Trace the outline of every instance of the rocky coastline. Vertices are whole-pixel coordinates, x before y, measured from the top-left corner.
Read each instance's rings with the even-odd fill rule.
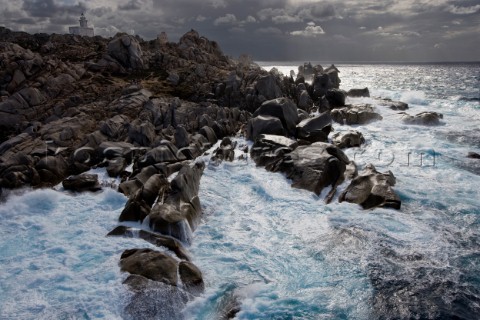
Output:
[[[130,274],[124,282],[135,295],[124,312],[135,318],[181,318],[180,311],[187,303],[206,289],[201,270],[193,264],[187,248],[202,217],[201,200],[198,195],[204,163],[197,159],[214,146],[210,162],[215,165],[223,161],[236,161],[235,149],[249,154],[256,164],[272,172],[282,172],[291,182],[292,187],[304,189],[324,197],[326,205],[336,198],[369,209],[380,207],[401,209],[401,200],[393,188],[397,180],[392,172],[379,172],[371,163],[361,169],[341,150],[366,143],[360,128],[364,124],[383,119],[371,104],[346,105],[347,97],[370,97],[368,89],[340,90],[340,71],[335,67],[309,66],[307,75],[303,66],[296,75],[285,76],[275,70],[267,72],[244,56],[234,60],[223,54],[218,44],[203,37],[193,30],[182,36],[178,43],[167,42],[164,36],[150,41],[124,34],[109,38],[19,33],[0,27],[0,192],[26,187],[43,188],[62,184],[65,190],[76,192],[96,191],[102,188],[96,175],[84,173],[93,168],[104,167],[110,177],[122,179],[117,190],[129,198],[119,218],[119,224],[107,236],[137,237],[167,250],[159,251],[143,248],[125,248],[119,262],[121,270]],[[408,104],[379,98],[379,105],[399,110],[398,119],[407,125],[440,125],[443,115],[433,112],[407,115]],[[238,146],[232,138],[243,135],[254,144],[250,147]],[[239,309],[234,300],[225,312],[225,318],[232,318]],[[336,122],[352,126],[351,131],[333,133]],[[124,222],[141,222],[145,229],[126,227]],[[168,307],[158,310],[158,302]],[[346,181],[348,186],[338,190]]]

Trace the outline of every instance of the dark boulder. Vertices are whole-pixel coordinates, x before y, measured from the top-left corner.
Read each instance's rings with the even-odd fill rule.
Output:
[[[169,285],[162,282],[153,281],[139,275],[130,275],[123,283],[134,293],[124,310],[127,319],[157,319],[180,320],[186,320],[181,310],[183,310],[188,302],[194,298],[191,294],[178,287]]]
[[[292,151],[285,161],[285,171],[289,179],[292,179],[292,187],[304,189],[314,192],[318,196],[324,188],[331,186],[332,188],[326,199],[327,202],[331,201],[338,185],[343,182],[346,165],[350,162],[347,156],[339,149],[331,144],[321,142],[317,142],[307,146],[301,146]]]
[[[173,286],[177,286],[178,280],[177,272],[178,270],[178,262],[166,253],[156,251],[149,249],[130,249],[124,251],[121,256],[120,265],[122,271],[136,275],[140,275],[151,280],[165,283]]]
[[[203,135],[208,141],[211,145],[215,144],[218,140],[218,139],[215,133],[211,127],[207,126],[203,126],[199,131],[199,133]]]
[[[148,215],[150,213],[151,207],[144,202],[134,200],[136,199],[132,199],[127,202],[119,217],[120,222],[128,221],[137,222],[142,222]]]
[[[77,192],[88,191],[97,191],[102,189],[99,183],[97,174],[80,174],[82,175],[71,176],[64,180],[63,180],[62,184],[65,190],[69,190]]]
[[[334,86],[330,79],[330,77],[326,74],[316,75],[315,77],[312,84],[313,88],[313,93],[312,97],[314,101],[315,101],[322,97],[326,95],[327,91],[334,88]]]
[[[467,157],[467,158],[476,159],[480,159],[480,154],[479,154],[475,152],[468,152]]]
[[[345,102],[347,95],[347,94],[344,90],[336,89],[331,89],[327,91],[325,96],[331,108],[334,108],[341,107],[345,106]]]
[[[370,97],[369,89],[366,87],[362,89],[351,89],[347,92],[347,96],[352,97]]]
[[[182,167],[176,177],[171,181],[169,190],[165,194],[163,198],[155,204],[150,213],[149,218],[150,227],[156,232],[173,237],[184,242],[190,242],[191,232],[198,226],[202,211],[198,194],[201,176],[205,166],[204,162],[199,162],[191,166],[187,164]]]
[[[365,209],[369,209],[377,207],[386,207],[400,209],[401,205],[400,199],[392,188],[395,184],[396,180],[392,172],[382,173],[378,172],[373,165],[369,164],[350,184],[343,193],[339,197],[340,202],[346,201],[347,202],[359,204]]]
[[[359,124],[366,124],[375,121],[383,119],[381,115],[375,112],[373,106],[368,104],[363,105],[353,105],[340,108],[332,110],[331,113],[332,119],[336,122],[342,124],[352,125]]]
[[[150,150],[146,153],[144,157],[141,158],[138,162],[139,167],[145,167],[151,165],[159,163],[172,163],[186,160],[185,155],[176,148],[174,144],[168,141],[162,141],[161,145]]]
[[[350,163],[348,157],[338,148],[330,144],[321,142],[317,142],[307,146],[301,146],[294,149],[296,142],[283,137],[278,138],[274,136],[265,136],[266,139],[258,139],[252,148],[251,154],[257,165],[264,165],[267,170],[275,172],[284,172],[288,178],[292,180],[292,187],[304,189],[311,191],[319,195],[325,187],[331,186],[332,188],[326,198],[326,202],[330,202],[336,191],[337,186],[344,181],[344,174],[346,169],[346,165]]]
[[[399,110],[403,111],[408,109],[409,108],[407,103],[402,102],[398,101],[394,101],[390,99],[381,99],[378,104],[381,106],[386,106],[393,110]]]
[[[108,54],[119,62],[124,68],[131,69],[143,69],[144,66],[142,58],[142,50],[140,45],[136,38],[130,35],[123,35],[114,39],[109,43],[107,48]]]
[[[175,253],[178,258],[183,260],[190,261],[189,255],[190,255],[183,245],[179,241],[174,238],[147,231],[123,226],[119,226],[107,234],[107,236],[119,236],[128,237],[132,238],[137,237],[155,245],[159,247],[164,247],[171,251]]]
[[[307,90],[302,90],[299,95],[298,100],[298,108],[299,108],[306,111],[310,111],[313,106],[313,101],[310,96]]]
[[[190,144],[189,137],[188,133],[184,126],[179,125],[175,130],[174,136],[174,140],[175,146],[179,149],[186,147]]]
[[[281,98],[277,99],[266,101],[255,111],[253,115],[254,117],[261,116],[270,116],[278,118],[281,122],[287,134],[291,135],[295,135],[295,128],[297,123],[299,122],[297,108],[294,102],[287,98]]]
[[[181,261],[179,264],[179,275],[181,280],[183,284],[187,289],[190,293],[201,294],[204,290],[204,283],[202,274],[200,270],[193,263],[186,261]]]
[[[297,131],[296,138],[308,141],[312,143],[315,142],[327,142],[328,136],[332,129],[332,119],[329,112],[325,112],[321,114],[311,118],[306,119],[300,122],[297,126]]]
[[[232,141],[230,138],[226,137],[222,141],[219,148],[216,149],[213,153],[213,155],[211,159],[214,163],[219,163],[223,161],[224,160],[232,162],[233,161],[235,157],[235,153],[234,151],[237,144],[237,143]]]
[[[255,90],[258,96],[263,96],[267,100],[275,99],[282,97],[282,91],[279,85],[275,76],[271,74],[263,76],[258,79],[255,84]]]
[[[280,135],[285,135],[285,130],[280,119],[270,116],[256,116],[258,117],[251,118],[248,123],[247,128],[246,136],[248,140],[254,140],[258,137],[263,134]]]
[[[348,130],[350,131],[343,132],[339,132],[335,133],[332,137],[332,143],[336,146],[342,149],[344,148],[357,147],[358,147],[365,142],[363,135],[359,132],[355,130]]]
[[[432,126],[439,125],[440,123],[440,119],[443,119],[443,115],[441,113],[426,111],[428,112],[423,112],[419,113],[414,116],[412,116],[406,113],[402,113],[402,115],[401,119],[403,123],[411,125],[421,125]]]
[[[39,175],[41,179],[42,183],[49,185],[54,185],[62,181],[68,174],[68,164],[63,157],[59,155],[60,156],[48,156],[43,158],[36,164],[35,168]]]
[[[107,120],[101,124],[100,128],[100,132],[112,139],[119,139],[117,140],[123,139],[127,136],[130,120],[127,116],[123,115],[117,115]]]
[[[150,147],[155,141],[157,137],[154,125],[150,122],[146,121],[142,122],[141,120],[137,119],[130,124],[128,132],[128,136],[130,141],[144,147]]]
[[[294,140],[278,135],[268,135],[264,134],[259,136],[255,141],[251,149],[251,155],[257,165],[261,166],[265,166],[269,171],[276,171],[273,169],[268,169],[274,166],[280,161],[282,161],[285,155],[291,152],[298,147],[298,143]]]

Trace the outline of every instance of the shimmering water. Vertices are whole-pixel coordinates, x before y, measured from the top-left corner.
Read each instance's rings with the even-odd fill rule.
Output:
[[[347,150],[346,154],[360,165],[372,163],[381,171],[391,170],[397,178],[395,189],[403,199],[401,211],[382,209],[364,211],[352,204],[334,202],[328,205],[310,192],[290,188],[290,183],[283,175],[270,173],[255,166],[252,160],[224,163],[217,167],[208,165],[201,180],[200,196],[205,215],[202,223],[195,232],[190,250],[194,261],[204,273],[206,293],[188,305],[184,312],[187,319],[214,319],[225,306],[230,296],[235,295],[241,308],[238,319],[361,319],[384,318],[452,318],[475,319],[480,311],[480,175],[478,160],[465,159],[468,151],[480,152],[480,116],[479,97],[480,65],[339,65],[342,89],[369,87],[371,95],[401,100],[410,103],[410,115],[429,110],[444,113],[443,125],[436,127],[408,126],[402,124],[396,111],[377,106],[385,120],[354,128],[363,133],[367,141],[364,147]],[[115,225],[126,198],[112,190],[75,195],[53,190],[38,190],[10,196],[0,207],[0,319],[119,319],[130,296],[121,283],[124,278],[118,267],[119,255],[127,248],[151,246],[142,240],[104,237]],[[275,64],[285,74],[296,67]],[[375,103],[371,98],[357,98],[349,101]],[[335,124],[336,132],[352,128]]]

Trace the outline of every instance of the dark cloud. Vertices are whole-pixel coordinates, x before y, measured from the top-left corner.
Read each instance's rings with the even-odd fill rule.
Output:
[[[330,0],[322,1],[300,0],[84,0],[0,0],[0,23],[12,29],[33,32],[66,32],[69,25],[78,25],[78,15],[84,11],[98,34],[111,36],[120,31],[134,33],[148,39],[154,38],[162,31],[167,32],[170,40],[175,41],[183,34],[193,28],[202,34],[218,42],[226,53],[235,56],[248,52],[257,60],[296,60],[369,61],[478,60],[480,56],[478,37],[480,30],[480,4],[478,0]]]
[[[69,14],[80,14],[86,10],[86,6],[81,2],[77,4],[73,5],[68,5],[60,3],[57,3],[53,0],[23,0],[23,10],[31,17],[55,17],[56,15]]]
[[[119,5],[117,9],[127,11],[132,10],[139,10],[142,8],[142,4],[141,1],[137,0],[131,0],[126,3],[127,4],[121,5]]]

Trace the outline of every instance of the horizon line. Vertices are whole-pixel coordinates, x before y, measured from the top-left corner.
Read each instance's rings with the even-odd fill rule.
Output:
[[[311,60],[305,59],[307,60],[252,60],[258,64],[291,63],[302,63],[309,62],[313,64],[480,64],[480,60],[473,60],[443,61],[372,61],[362,60],[358,61],[352,60],[335,61],[325,60]]]

